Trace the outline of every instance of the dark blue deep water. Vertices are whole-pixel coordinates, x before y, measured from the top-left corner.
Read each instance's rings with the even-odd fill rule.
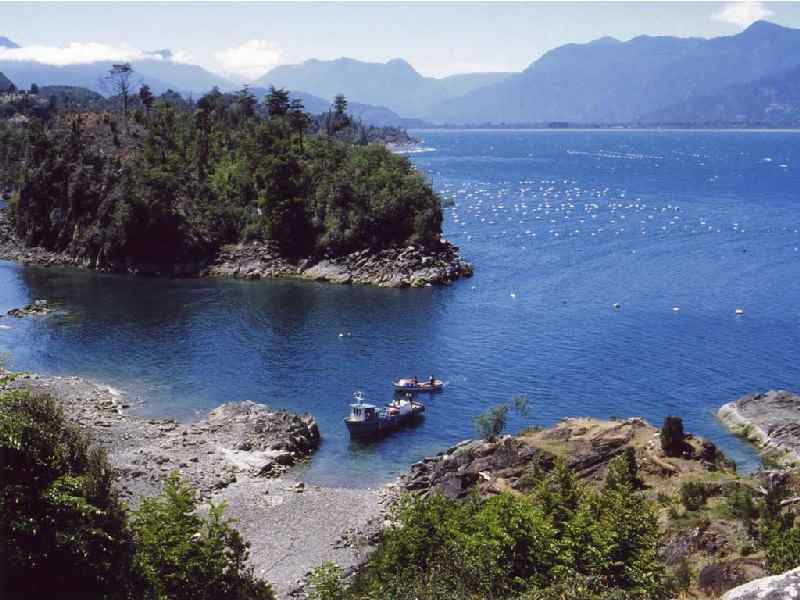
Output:
[[[412,462],[472,434],[472,418],[489,406],[524,393],[533,405],[529,421],[547,425],[567,415],[643,416],[657,423],[668,413],[682,414],[689,430],[711,438],[747,467],[755,464],[754,452],[724,432],[713,416],[716,407],[745,393],[777,387],[800,388],[800,134],[788,132],[482,131],[419,131],[425,150],[410,157],[455,206],[446,210],[446,233],[476,266],[476,277],[445,288],[386,290],[297,282],[174,281],[28,268],[0,262],[0,312],[42,297],[57,303],[64,312],[44,319],[0,319],[0,351],[9,352],[13,368],[93,378],[123,390],[137,413],[189,419],[224,401],[251,399],[292,410],[313,412],[320,422],[325,442],[307,468],[311,481],[359,486],[383,483]],[[450,381],[446,392],[430,401],[425,422],[371,446],[349,442],[341,420],[353,390],[361,389],[376,403],[391,399],[390,379],[402,374],[431,375]]]

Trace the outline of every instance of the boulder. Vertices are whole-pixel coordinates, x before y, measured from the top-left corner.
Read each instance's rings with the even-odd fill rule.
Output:
[[[772,390],[767,392],[745,396],[733,402],[723,405],[718,412],[718,417],[730,430],[754,443],[773,460],[787,465],[800,464],[800,396],[784,390]]]
[[[730,590],[723,596],[723,600],[781,600],[800,599],[800,567],[782,574],[763,578],[755,580]]]

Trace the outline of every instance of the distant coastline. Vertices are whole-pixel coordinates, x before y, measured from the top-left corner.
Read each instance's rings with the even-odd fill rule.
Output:
[[[526,130],[537,131],[691,131],[800,131],[800,125],[772,125],[764,123],[735,124],[731,123],[699,123],[695,124],[683,123],[645,124],[639,123],[613,124],[570,123],[557,126],[545,123],[506,123],[454,124],[438,124],[430,123],[423,127],[414,127],[410,131],[456,131],[460,130],[469,131],[501,131],[505,130],[512,131]]]

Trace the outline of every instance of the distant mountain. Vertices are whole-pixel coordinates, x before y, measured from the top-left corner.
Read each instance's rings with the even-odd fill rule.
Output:
[[[12,81],[6,77],[3,73],[0,72],[0,92],[4,92],[12,90],[15,87]]]
[[[643,123],[682,123],[757,124],[793,126],[800,126],[800,65],[778,75],[765,77],[751,82],[729,86],[715,94],[690,99],[649,114],[642,118]]]
[[[581,123],[635,122],[664,108],[711,96],[728,88],[785,72],[800,63],[800,31],[761,21],[737,35],[709,39],[641,36],[625,42],[605,37],[587,44],[568,44],[548,52],[522,72],[497,83],[471,92],[460,98],[448,100],[431,109],[430,118],[447,123],[567,121]]]
[[[40,86],[66,86],[81,87],[102,93],[108,93],[103,84],[103,79],[108,73],[114,63],[104,62],[58,66],[31,61],[0,60],[0,71],[5,72],[21,89],[28,89],[33,82]],[[138,73],[143,82],[148,84],[156,93],[160,93],[171,87],[169,83]],[[134,66],[138,70],[139,66],[137,62]]]
[[[420,117],[425,115],[430,108],[450,98],[464,95],[485,85],[496,83],[509,75],[505,73],[480,73],[461,75],[439,79],[423,77],[408,63],[400,58],[383,63],[364,62],[348,58],[341,58],[332,61],[310,60],[298,65],[287,65],[276,67],[254,82],[254,86],[267,87],[271,85],[297,90],[301,90],[319,97],[332,99],[335,95],[341,93],[348,97],[369,104],[383,106],[406,117]]]
[[[229,90],[235,87],[233,83],[198,66],[171,61],[173,52],[166,50],[159,50],[151,53],[162,57],[136,61],[132,63],[138,78],[143,83],[147,83],[155,93],[159,94],[169,89],[186,94],[201,95],[216,86],[223,90]],[[90,63],[60,66],[31,61],[0,60],[0,71],[5,72],[20,88],[28,88],[33,82],[40,86],[47,85],[84,87],[100,93],[108,93],[102,82],[112,65],[113,61],[102,61]],[[20,47],[6,38],[0,37],[0,47],[15,48]]]
[[[422,127],[430,124],[420,120],[405,118],[385,107],[348,101],[348,114],[360,120],[365,124],[384,127],[384,126],[401,127],[407,128],[412,127]],[[290,97],[302,100],[306,112],[316,115],[327,112],[332,106],[331,102],[317,96],[301,91],[290,90]],[[268,92],[268,88],[256,87],[248,88],[260,102]]]

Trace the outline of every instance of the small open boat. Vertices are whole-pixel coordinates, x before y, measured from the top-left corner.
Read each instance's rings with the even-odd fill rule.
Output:
[[[416,380],[407,378],[396,380],[393,384],[396,391],[407,392],[429,392],[429,393],[442,391],[446,383],[441,380],[436,379],[430,380],[414,381]]]
[[[397,429],[401,426],[415,420],[423,415],[425,407],[422,403],[411,398],[396,398],[384,408],[380,409],[372,404],[366,403],[362,392],[353,393],[354,401],[350,406],[351,411],[349,416],[344,420],[351,437],[362,438],[376,437]]]

